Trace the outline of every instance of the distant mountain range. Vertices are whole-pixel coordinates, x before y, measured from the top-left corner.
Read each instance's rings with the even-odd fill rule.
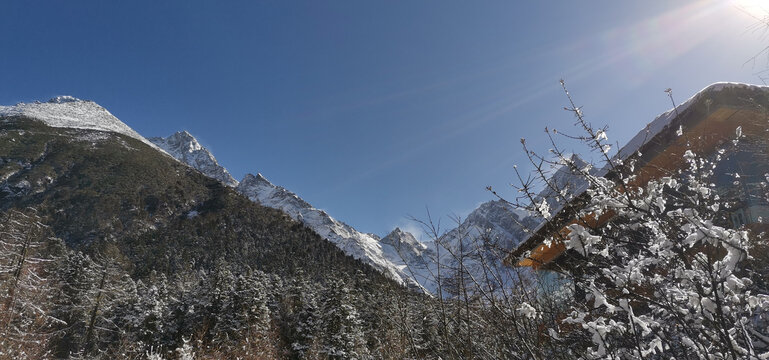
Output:
[[[299,358],[316,343],[318,354],[366,354],[390,347],[397,340],[383,338],[382,333],[397,329],[392,304],[406,302],[421,310],[430,298],[402,286],[404,281],[351,257],[337,246],[280,210],[257,204],[222,182],[229,180],[195,143],[180,138],[163,143],[169,150],[219,177],[214,179],[179,161],[125,125],[106,110],[93,102],[64,97],[45,102],[0,107],[0,305],[0,359],[88,358],[179,358],[177,350],[191,342],[199,358]]]
[[[453,229],[439,237],[423,243],[416,240],[414,235],[397,228],[383,238],[376,235],[361,232],[308,203],[291,191],[273,184],[260,174],[248,174],[239,182],[223,167],[218,163],[215,157],[188,132],[181,131],[166,137],[145,138],[126,125],[98,104],[68,96],[60,96],[49,101],[0,107],[0,117],[24,117],[39,120],[52,127],[74,129],[95,130],[125,135],[143,142],[246,196],[250,200],[261,205],[281,210],[295,220],[304,224],[351,256],[370,265],[389,277],[409,287],[435,293],[438,273],[437,261],[450,263],[448,256],[455,256],[464,251],[476,251],[468,249],[468,242],[481,236],[492,241],[504,250],[512,249],[525,237],[524,226],[536,225],[536,219],[502,201],[497,200],[484,203],[471,213]],[[87,133],[93,137],[96,133]]]
[[[218,164],[214,156],[186,131],[181,131],[164,138],[149,138],[153,143],[180,161],[229,186],[234,186],[236,190],[258,204],[282,210],[294,219],[303,223],[350,255],[372,266],[392,278],[410,287],[422,289],[428,292],[435,292],[438,273],[437,261],[451,263],[451,257],[461,252],[462,241],[466,242],[474,241],[481,235],[496,242],[504,249],[512,249],[526,236],[522,226],[536,225],[536,219],[500,200],[486,202],[470,213],[466,219],[454,229],[442,235],[437,241],[433,239],[423,243],[416,240],[413,234],[397,228],[383,238],[374,234],[364,233],[316,208],[291,191],[273,184],[261,174],[247,174],[239,183],[232,178],[227,170]]]

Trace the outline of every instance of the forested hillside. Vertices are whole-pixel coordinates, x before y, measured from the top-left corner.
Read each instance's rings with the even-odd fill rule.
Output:
[[[4,118],[0,132],[0,162],[3,245],[0,273],[3,314],[1,358],[23,358],[109,355],[131,357],[153,353],[173,357],[177,349],[194,346],[199,355],[238,357],[297,357],[309,353],[343,357],[405,351],[402,337],[388,334],[404,324],[391,311],[394,305],[419,299],[369,267],[343,254],[338,248],[280,211],[256,205],[241,195],[135,139],[113,133],[75,129],[51,128],[26,118]]]

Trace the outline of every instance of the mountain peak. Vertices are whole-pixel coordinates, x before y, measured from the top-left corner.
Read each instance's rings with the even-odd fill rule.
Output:
[[[398,227],[397,227],[388,234],[388,235],[381,239],[382,243],[394,246],[399,248],[403,243],[413,248],[421,248],[421,243],[410,232],[404,231]]]
[[[170,136],[178,139],[190,142],[196,144],[200,144],[197,140],[191,133],[186,130],[182,130],[175,133]]]
[[[189,153],[197,151],[204,151],[210,154],[208,150],[204,148],[192,134],[185,130],[174,133],[170,136],[166,138],[166,141],[176,144],[180,148],[178,149]],[[213,157],[212,153],[210,157]]]
[[[47,101],[49,103],[55,103],[57,104],[75,102],[85,102],[85,101],[75,97],[67,95],[63,95],[61,96],[57,96],[52,98]]]
[[[92,130],[111,132],[128,136],[134,138],[154,147],[154,145],[113,115],[103,107],[92,101],[85,101],[69,95],[55,97],[45,102],[21,103],[11,106],[0,106],[0,117],[23,117],[43,122],[49,127]]]
[[[245,176],[237,187],[237,191],[247,196],[251,200],[266,206],[280,209],[296,219],[302,210],[313,209],[311,205],[293,193],[282,187],[273,184],[260,173],[255,175],[248,173]]]
[[[243,184],[249,184],[254,185],[256,184],[264,186],[268,186],[273,187],[274,185],[260,173],[254,174],[249,173],[244,176],[240,183]]]
[[[234,179],[226,169],[220,165],[210,151],[201,145],[194,136],[185,130],[177,132],[165,138],[161,137],[155,137],[148,139],[153,143],[181,162],[187,164],[206,175],[219,181],[228,186],[233,187],[238,186],[238,181]]]

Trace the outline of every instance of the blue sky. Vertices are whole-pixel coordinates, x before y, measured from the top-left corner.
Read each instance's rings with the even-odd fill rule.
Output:
[[[594,124],[609,124],[609,138],[622,144],[671,104],[663,90],[670,87],[679,103],[710,83],[720,81],[761,82],[755,74],[767,61],[761,57],[756,67],[744,63],[769,43],[745,10],[748,0],[647,1],[355,1],[130,1],[16,1],[0,4],[0,104],[12,104],[65,94],[96,101],[144,136],[165,136],[179,130],[189,130],[239,179],[248,172],[258,172],[360,230],[384,235],[395,226],[414,227],[405,216],[424,217],[427,206],[434,216],[463,215],[493,196],[483,189],[489,184],[512,198],[513,163],[527,169],[518,139],[525,136],[536,149],[547,150],[542,131],[545,125],[566,131],[572,127],[573,117],[561,109],[567,104],[557,80],[564,78],[588,117]]]

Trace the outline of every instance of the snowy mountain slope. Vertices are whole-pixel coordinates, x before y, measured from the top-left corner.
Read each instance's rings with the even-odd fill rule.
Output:
[[[0,117],[23,116],[44,122],[47,125],[52,127],[95,130],[118,133],[137,139],[157,149],[157,147],[114,116],[104,108],[92,101],[81,100],[71,96],[58,96],[46,102],[22,103],[11,106],[0,106]]]
[[[504,257],[503,251],[513,249],[525,236],[523,227],[535,228],[539,220],[501,201],[490,201],[479,206],[456,228],[444,234],[438,242],[433,241],[422,243],[416,240],[412,234],[397,228],[382,239],[375,235],[360,232],[344,222],[338,221],[322,210],[316,208],[291,191],[273,184],[261,174],[247,174],[235,189],[253,201],[265,206],[282,210],[294,219],[303,223],[353,257],[371,265],[399,282],[434,293],[436,289],[437,260],[443,264],[452,264],[451,253],[457,254],[462,251],[479,253],[472,249],[474,239],[482,238],[494,243],[495,250],[482,250],[484,256]],[[188,133],[182,132],[168,138],[151,138],[155,143],[173,156],[211,177],[215,178],[226,170],[213,161],[213,156]],[[559,186],[572,181],[566,166],[554,170],[555,181]],[[539,195],[554,207],[558,205],[554,195],[544,191]],[[483,269],[467,267],[479,276]],[[196,151],[199,156],[188,156]],[[579,188],[583,184],[573,184]],[[502,266],[495,261],[495,266]]]
[[[461,223],[441,236],[437,241],[430,241],[425,244],[429,252],[429,260],[424,268],[414,275],[422,286],[434,293],[436,292],[437,263],[440,262],[442,268],[440,276],[444,279],[453,276],[460,267],[458,258],[462,258],[462,267],[469,278],[484,279],[489,271],[499,274],[499,278],[489,282],[499,286],[498,281],[503,281],[506,288],[514,286],[518,275],[515,270],[505,266],[502,262],[503,258],[529,236],[531,230],[536,229],[544,223],[543,219],[535,214],[518,208],[502,200],[493,200],[482,204],[468,215]],[[577,168],[584,169],[588,164],[577,155],[572,155],[561,164],[553,167],[550,171],[548,180],[553,188],[566,190],[558,193],[546,186],[536,195],[536,200],[545,204],[544,207],[554,214],[569,200],[586,189],[588,184],[582,177],[574,173],[566,162],[570,162]],[[472,290],[475,284],[468,284]],[[443,288],[450,293],[450,287]]]
[[[165,138],[155,137],[150,140],[178,160],[227,185],[232,186],[251,200],[264,206],[281,210],[296,220],[302,222],[324,238],[335,244],[347,254],[368,264],[403,284],[418,288],[417,282],[412,279],[405,270],[408,264],[401,260],[399,253],[391,244],[382,243],[376,235],[362,233],[350,226],[335,219],[322,210],[315,208],[295,194],[282,187],[273,184],[260,174],[254,175],[248,173],[239,184],[224,167],[220,166],[212,154],[187,132],[182,131]],[[411,256],[421,251],[420,244],[415,241],[408,241],[400,249]]]
[[[422,265],[427,261],[425,255],[433,252],[427,246],[416,239],[413,234],[402,230],[396,227],[392,232],[380,240],[381,244],[388,250],[393,249],[391,250],[397,253],[397,259],[402,260],[403,264]]]
[[[145,143],[162,154],[198,170],[202,173],[244,193],[252,200],[266,206],[282,210],[294,218],[306,224],[322,237],[329,240],[349,255],[371,265],[389,277],[412,288],[421,289],[404,271],[405,264],[397,258],[398,251],[391,245],[381,243],[376,235],[361,233],[348,225],[334,219],[324,211],[316,209],[291,192],[272,184],[260,175],[256,176],[248,175],[240,185],[216,160],[211,153],[187,132],[179,132],[165,138],[146,139],[118,119],[98,104],[68,96],[53,98],[47,102],[22,103],[12,106],[0,106],[0,121],[7,123],[13,122],[15,117],[24,117],[39,121],[51,127],[71,129],[94,130],[104,132],[105,137],[87,130],[81,135],[89,140],[108,140],[107,132],[125,135]],[[420,245],[416,242],[410,240],[399,248],[411,254],[415,251],[406,247]]]
[[[408,273],[406,265],[400,258],[392,243],[384,243],[375,235],[362,233],[350,226],[333,218],[324,211],[313,207],[295,194],[279,186],[274,185],[260,174],[255,175],[247,174],[237,187],[237,191],[245,195],[253,201],[265,206],[282,210],[294,219],[303,223],[324,238],[335,244],[347,254],[370,265],[394,279],[410,287],[420,288]],[[407,240],[400,250],[411,255],[419,252],[423,249],[421,244],[413,240]]]
[[[414,288],[434,290],[433,271],[436,266],[434,243],[422,244],[407,232],[396,229],[382,239],[375,235],[363,233],[344,223],[335,219],[322,210],[315,208],[292,192],[271,183],[260,174],[246,176],[240,184],[216,161],[215,157],[188,132],[179,132],[165,138],[159,137],[146,139],[94,102],[65,96],[55,98],[43,103],[18,104],[14,106],[0,106],[0,117],[23,116],[41,121],[52,127],[95,130],[122,134],[139,140],[168,155],[237,190],[252,200],[265,206],[282,210],[296,220],[300,221],[353,257],[361,260],[402,283]],[[470,229],[476,236],[484,232],[507,243],[516,242],[520,228],[510,222],[510,209],[502,209],[499,202],[489,202],[475,210],[462,225],[462,229]],[[451,247],[459,246],[462,231],[454,229],[442,238],[442,244]]]
[[[526,236],[525,228],[531,228],[537,225],[539,220],[515,208],[511,205],[501,200],[494,200],[483,203],[466,217],[458,226],[442,235],[437,241],[433,240],[426,243],[426,247],[429,251],[427,266],[416,275],[417,279],[423,287],[434,293],[437,291],[436,278],[438,274],[437,265],[439,261],[442,268],[440,276],[445,279],[454,275],[460,267],[458,258],[462,257],[462,267],[464,271],[476,279],[483,279],[485,275],[484,266],[493,268],[500,273],[509,273],[510,269],[505,267],[501,261],[506,253],[517,246]],[[502,281],[513,283],[511,278],[503,278]],[[484,262],[479,261],[483,258]]]
[[[238,185],[238,181],[234,179],[228,171],[218,163],[214,156],[195,139],[191,134],[186,131],[181,131],[166,137],[154,137],[147,139],[178,160],[189,165],[198,170],[207,176],[215,179],[230,187],[234,187]]]

